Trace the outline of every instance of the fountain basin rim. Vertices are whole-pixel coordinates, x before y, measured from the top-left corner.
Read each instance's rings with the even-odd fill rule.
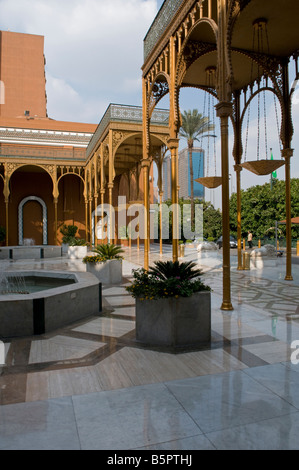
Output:
[[[37,277],[53,279],[69,279],[74,281],[73,283],[39,291],[26,294],[19,294],[15,293],[3,294],[0,295],[0,305],[2,301],[9,301],[37,299],[41,297],[46,298],[61,294],[68,292],[75,292],[81,288],[92,285],[98,285],[99,281],[94,276],[89,273],[81,272],[50,271],[25,270],[19,271],[11,271],[9,270],[4,272],[7,277],[16,275],[19,276],[23,276],[26,280],[26,277]]]
[[[23,270],[16,271],[8,270],[3,272],[8,276],[15,274],[33,277],[35,275],[41,277],[68,278],[76,281],[70,284],[27,294],[5,294],[0,296],[0,339],[17,337],[36,336],[49,333],[72,323],[97,315],[101,312],[101,285],[98,279],[90,273],[82,272],[74,272]]]

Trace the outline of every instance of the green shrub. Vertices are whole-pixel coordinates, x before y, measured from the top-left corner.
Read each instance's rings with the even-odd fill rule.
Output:
[[[108,261],[99,255],[95,255],[93,256],[88,256],[84,257],[82,261],[83,261],[84,264],[89,263],[99,263]]]
[[[193,269],[196,267],[195,263],[187,262],[182,263],[169,261],[159,261],[154,263],[154,267],[151,267],[148,272],[142,268],[133,271],[133,276],[134,280],[130,286],[125,289],[135,298],[142,300],[150,300],[173,297],[175,298],[182,297],[189,297],[196,292],[205,291],[211,291],[210,287],[203,284],[199,278],[202,273],[200,269]]]
[[[122,258],[121,254],[125,252],[124,251],[120,246],[107,243],[109,244],[105,244],[99,245],[93,249],[93,253],[94,252],[105,260],[116,259],[122,259]]]
[[[70,225],[64,224],[60,229],[60,233],[63,235],[62,242],[68,244],[74,239],[76,234],[78,230],[78,227],[74,225]]]
[[[69,246],[87,246],[89,244],[86,240],[73,237],[71,238],[69,238],[68,243]]]
[[[118,230],[119,234],[119,238],[122,239],[126,239],[130,238],[128,236],[128,227],[124,226],[120,226]]]

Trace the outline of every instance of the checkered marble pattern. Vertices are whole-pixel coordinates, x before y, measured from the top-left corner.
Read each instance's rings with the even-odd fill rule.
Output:
[[[281,434],[277,428],[296,428],[299,424],[299,404],[295,391],[299,384],[299,367],[290,363],[292,341],[299,340],[299,271],[294,265],[294,282],[285,282],[281,274],[283,266],[275,272],[238,272],[232,259],[232,312],[221,311],[222,289],[222,269],[217,265],[201,264],[204,281],[212,287],[212,342],[208,348],[174,354],[163,348],[146,348],[135,340],[135,300],[124,290],[130,279],[132,268],[142,265],[142,252],[127,250],[125,256],[123,286],[103,286],[104,312],[100,315],[91,317],[44,336],[6,340],[6,366],[0,369],[0,412],[6,419],[0,423],[0,449],[15,448],[112,448],[172,449],[259,448],[272,448],[299,447],[291,436],[280,443]],[[83,269],[80,264],[57,259],[47,261],[21,261],[13,263],[13,269],[32,266],[36,269]],[[153,420],[154,437],[150,428],[142,438],[137,432],[138,426],[144,425],[148,412]],[[47,427],[39,435],[39,426],[26,417],[37,410],[42,420],[47,420]],[[116,432],[121,415],[130,422],[134,414],[133,425],[122,433]],[[164,407],[173,418],[162,425],[163,414],[154,413]],[[54,431],[54,420],[66,415],[56,435]],[[151,260],[160,258],[157,246],[151,249]],[[185,259],[197,260],[195,251],[190,250]],[[16,434],[14,424],[21,421],[23,425]],[[171,258],[171,252],[166,249],[165,258]],[[123,399],[128,411],[122,408]],[[74,439],[75,429],[79,431]]]

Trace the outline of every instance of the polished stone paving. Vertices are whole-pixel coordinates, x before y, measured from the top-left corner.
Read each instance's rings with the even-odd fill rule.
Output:
[[[232,272],[231,276],[233,312],[220,311],[222,299],[222,280],[221,257],[199,258],[195,250],[187,249],[185,259],[195,260],[202,269],[204,281],[212,287],[212,341],[209,349],[182,351],[175,354],[166,349],[146,347],[135,340],[134,301],[124,289],[130,280],[132,269],[143,264],[143,253],[133,248],[125,253],[123,286],[103,286],[103,313],[73,324],[47,335],[5,340],[6,365],[0,369],[0,450],[35,449],[168,450],[263,449],[299,449],[299,365],[291,364],[292,342],[299,339],[299,266],[294,258],[293,271],[294,281],[284,281],[285,259],[278,259],[276,267],[247,271],[237,271],[235,252],[231,256]],[[82,262],[63,259],[23,260],[2,264],[5,270],[16,269],[85,270]],[[160,259],[158,246],[151,246],[151,261]],[[164,247],[164,258],[171,258],[171,247]]]

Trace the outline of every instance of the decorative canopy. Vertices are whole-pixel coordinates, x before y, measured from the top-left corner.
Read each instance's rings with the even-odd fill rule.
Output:
[[[299,224],[299,217],[296,217],[294,218],[291,219],[291,224]],[[284,221],[280,221],[279,224],[286,224],[286,220],[282,220]]]

